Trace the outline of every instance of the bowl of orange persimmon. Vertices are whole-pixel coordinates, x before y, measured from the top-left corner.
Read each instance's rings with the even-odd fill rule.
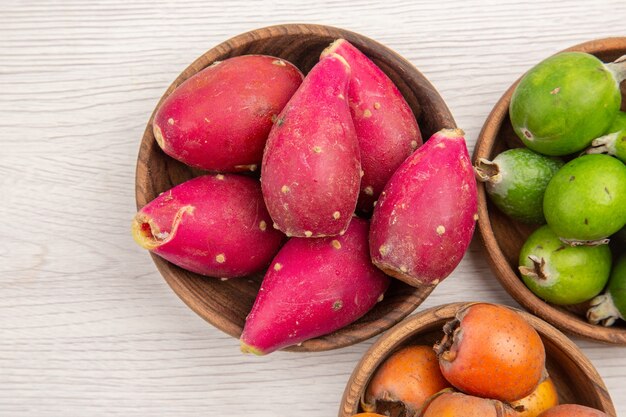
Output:
[[[469,302],[447,304],[425,310],[404,320],[381,337],[365,354],[354,370],[345,389],[338,416],[347,417],[360,415],[364,417],[387,416],[393,417],[458,415],[469,416],[564,417],[573,415],[595,417],[616,415],[610,396],[598,372],[577,346],[559,331],[542,320],[525,312],[502,305]]]

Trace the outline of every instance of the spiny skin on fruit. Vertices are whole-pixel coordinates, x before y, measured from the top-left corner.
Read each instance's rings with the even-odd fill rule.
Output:
[[[599,410],[584,406],[576,404],[562,404],[547,410],[538,417],[610,417],[609,415]]]
[[[511,121],[514,130],[527,147],[537,152],[553,156],[564,155],[579,151],[588,146],[593,139],[603,135],[611,124],[621,105],[621,96],[618,82],[615,76],[604,63],[592,55],[580,52],[564,52],[553,56],[541,62],[527,72],[520,81],[512,96],[509,109]]]
[[[515,410],[499,401],[490,399],[477,397],[458,392],[448,391],[447,390],[435,395],[429,400],[419,416],[424,417],[517,417]]]
[[[591,154],[596,153],[606,153],[610,155],[613,155],[626,164],[626,112],[619,112],[606,134],[593,140],[592,145],[586,152]]]
[[[606,155],[583,155],[565,164],[553,177],[547,187],[544,197],[544,213],[548,224],[559,237],[569,240],[580,241],[593,241],[605,238],[616,232],[626,224],[626,166],[616,158]]]
[[[619,319],[626,320],[626,254],[623,254],[614,265],[609,279],[607,288],[604,294],[597,297],[591,301],[589,310],[587,312],[588,321],[594,324],[600,323],[604,326],[611,326]]]
[[[431,346],[414,345],[403,348],[395,352],[377,369],[366,390],[361,407],[366,411],[383,411],[377,408],[378,402],[398,402],[404,408],[407,415],[412,415],[420,410],[426,400],[431,396],[445,388],[451,387],[441,373],[436,355]]]
[[[551,378],[547,378],[542,382],[539,385],[530,395],[510,404],[517,412],[516,417],[536,417],[544,411],[554,407],[559,404],[559,400],[557,391]]]
[[[280,58],[261,55],[243,55],[219,61],[195,74],[180,85],[164,100],[155,113],[153,124],[153,129],[156,141],[166,154],[188,165],[210,171],[229,172],[255,171],[260,165],[266,140],[272,126],[272,119],[280,112],[301,83],[304,76],[294,65]]]
[[[360,156],[357,138],[346,97],[350,78],[350,67],[340,55],[332,54],[315,65],[278,117],[269,135],[263,156],[261,181],[264,198],[269,212],[277,227],[288,236],[307,237],[337,236],[346,230],[356,206],[360,183]]]
[[[360,318],[381,300],[390,283],[390,278],[372,264],[368,252],[368,236],[369,226],[367,220],[354,217],[343,236],[311,239],[305,238],[292,238],[282,247],[268,268],[250,313],[246,319],[241,339],[242,351],[258,354],[266,354],[342,328]]]
[[[571,246],[561,241],[548,225],[544,225],[531,234],[522,247],[519,257],[519,269],[525,284],[534,294],[546,301],[560,305],[568,305],[580,303],[589,300],[600,293],[609,279],[612,258],[610,249],[607,245],[585,246]]]
[[[374,210],[370,234],[370,252],[373,263],[387,273],[413,286],[436,285],[448,276],[460,262],[468,247],[474,231],[477,209],[477,187],[463,132],[459,129],[442,129],[403,162],[386,185]]]
[[[478,178],[485,183],[486,190],[493,203],[503,212],[514,219],[526,223],[535,223],[540,224],[546,222],[543,213],[543,198],[545,190],[551,178],[563,165],[563,161],[557,158],[544,156],[526,148],[515,148],[500,153],[491,161],[480,159],[475,167]]]
[[[481,303],[471,305],[458,312],[455,319],[447,323],[444,327],[445,337],[433,347],[438,354],[441,371],[446,379],[455,387],[468,394],[510,402],[518,400],[530,394],[540,382],[545,372],[545,352],[543,343],[535,329],[526,322],[521,315],[503,306]]]
[[[366,213],[371,213],[375,203],[389,179],[401,163],[416,149],[422,144],[422,137],[412,110],[397,87],[381,69],[364,54],[344,39],[338,39],[322,52],[321,59],[333,53],[341,55],[352,68],[349,88],[347,97],[359,144],[363,174],[357,208]]]
[[[132,222],[132,234],[138,244],[172,263],[190,271],[207,276],[222,278],[231,278],[245,276],[260,271],[268,265],[283,243],[284,235],[278,231],[267,227],[271,220],[263,202],[260,185],[257,179],[233,174],[218,174],[198,177],[182,183],[163,193],[139,210]]]

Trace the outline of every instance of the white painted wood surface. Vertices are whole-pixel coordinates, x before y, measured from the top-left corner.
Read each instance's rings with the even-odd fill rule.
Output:
[[[153,106],[175,76],[201,53],[233,35],[266,25],[290,22],[322,23],[347,28],[377,39],[409,59],[434,83],[467,133],[471,150],[484,119],[505,88],[533,63],[558,50],[589,39],[625,35],[626,7],[622,0],[594,2],[567,0],[526,3],[511,0],[397,1],[349,1],[277,2],[188,0],[184,2],[109,0],[91,3],[80,0],[49,1],[2,1],[0,12],[0,401],[0,416],[190,416],[207,415],[256,416],[335,416],[344,386],[356,363],[371,342],[336,351],[308,355],[279,353],[262,358],[240,355],[237,341],[212,328],[184,306],[160,277],[147,254],[134,244],[128,230],[134,211],[134,166],[140,138]],[[515,305],[491,274],[476,240],[454,275],[438,287],[422,308],[453,301],[486,300]],[[576,340],[604,377],[620,415],[626,415],[626,349]]]

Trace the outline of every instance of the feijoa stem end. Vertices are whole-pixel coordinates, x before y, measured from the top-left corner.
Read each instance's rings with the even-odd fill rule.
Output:
[[[500,168],[498,164],[494,162],[484,158],[479,158],[474,168],[475,173],[478,181],[484,182],[488,182],[494,184],[499,182],[502,180],[502,176],[500,172]]]
[[[626,54],[611,63],[605,64],[608,69],[612,72],[618,84],[622,82],[626,77]]]
[[[531,255],[527,257],[533,263],[533,267],[520,266],[518,268],[521,274],[525,276],[544,281],[548,279],[548,275],[545,270],[545,265],[546,263],[543,257],[539,258],[535,255]]]
[[[590,307],[587,312],[587,320],[593,324],[600,324],[605,327],[609,327],[613,325],[618,318],[623,318],[614,303],[611,294],[605,293],[594,298],[590,303]]]
[[[614,132],[597,138],[593,140],[590,148],[585,151],[586,154],[605,154],[616,155],[617,152],[616,147],[616,143],[620,136],[620,132]]]

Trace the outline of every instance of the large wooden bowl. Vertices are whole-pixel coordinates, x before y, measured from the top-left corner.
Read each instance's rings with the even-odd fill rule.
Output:
[[[589,324],[585,319],[586,305],[565,308],[547,303],[533,294],[524,284],[517,272],[519,252],[526,239],[538,226],[525,225],[508,218],[493,205],[486,194],[484,185],[479,183],[478,194],[479,231],[491,269],[509,294],[526,309],[564,331],[598,341],[619,344],[626,344],[626,325],[620,321],[610,328]],[[498,154],[508,149],[524,146],[512,129],[508,110],[512,94],[519,80],[505,92],[497,103],[486,121],[479,136],[473,155],[474,164],[480,158],[492,159]],[[580,44],[566,50],[573,51],[581,51],[593,54],[605,62],[610,62],[626,54],[626,37],[597,40]],[[622,110],[626,110],[626,83],[622,83]]]
[[[294,63],[306,74],[318,60],[321,51],[337,38],[345,38],[372,59],[396,84],[411,107],[417,119],[424,139],[445,127],[455,127],[454,119],[443,100],[427,79],[410,63],[386,47],[368,38],[352,32],[327,26],[300,24],[291,24],[263,28],[239,35],[209,50],[183,71],[169,87],[157,106],[181,83],[215,61],[246,54],[265,54],[280,57]],[[183,270],[157,256],[152,257],[159,271],[174,291],[190,308],[207,321],[233,337],[239,337],[260,285],[262,275],[224,281],[205,277]],[[320,351],[347,346],[367,339],[389,328],[413,311],[428,295],[433,289],[415,289],[395,279],[386,294],[383,301],[358,321],[334,333],[307,341],[300,345],[286,349],[294,351]],[[139,209],[152,200],[160,193],[201,173],[180,163],[163,153],[155,141],[152,129],[153,113],[145,130],[141,143],[136,170],[136,202]]]
[[[574,343],[558,330],[540,319],[525,312],[516,310],[535,328],[541,337],[546,350],[546,367],[556,387],[561,403],[575,403],[599,409],[612,416],[616,415],[610,396],[601,378],[594,367]],[[442,326],[456,316],[456,312],[472,303],[453,303],[428,309],[410,317],[394,327],[378,340],[364,355],[353,372],[345,389],[339,411],[339,417],[348,417],[360,412],[360,400],[364,394],[370,380],[379,366],[394,352],[404,346],[413,344],[432,345],[443,336]]]

